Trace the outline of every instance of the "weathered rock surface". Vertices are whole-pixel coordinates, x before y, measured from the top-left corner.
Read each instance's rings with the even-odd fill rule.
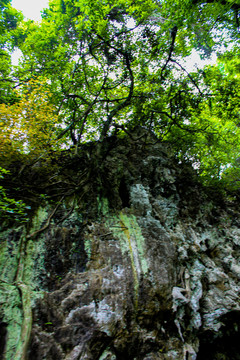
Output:
[[[79,360],[149,360],[240,359],[239,327],[240,309],[239,297],[240,287],[240,276],[239,251],[240,243],[239,214],[236,208],[209,197],[198,183],[193,170],[188,165],[177,164],[166,145],[159,143],[149,134],[143,131],[123,139],[109,138],[104,145],[94,144],[84,148],[78,157],[65,156],[57,178],[58,182],[66,182],[66,196],[60,197],[59,203],[49,200],[35,211],[30,225],[16,227],[1,232],[1,270],[0,359]],[[47,195],[52,196],[51,190],[46,190]]]

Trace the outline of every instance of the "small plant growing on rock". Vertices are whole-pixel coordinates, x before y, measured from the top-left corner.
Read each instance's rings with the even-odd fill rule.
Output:
[[[7,190],[2,186],[0,186],[0,220],[3,220],[10,219],[14,218],[15,221],[22,222],[27,222],[28,220],[28,216],[27,212],[31,207],[26,205],[22,200],[16,200],[7,196]],[[0,168],[0,179],[4,179],[4,175],[11,173],[9,171],[1,167]]]

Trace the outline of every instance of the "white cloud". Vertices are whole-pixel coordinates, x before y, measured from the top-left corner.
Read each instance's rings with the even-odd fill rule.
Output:
[[[12,6],[17,9],[21,11],[26,18],[31,19],[35,21],[37,21],[41,20],[41,10],[48,7],[48,0],[12,0]]]

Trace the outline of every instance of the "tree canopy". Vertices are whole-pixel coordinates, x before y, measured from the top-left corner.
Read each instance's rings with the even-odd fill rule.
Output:
[[[49,7],[42,12],[42,22],[25,21],[21,15],[10,6],[7,0],[0,0],[2,14],[0,20],[1,31],[0,44],[2,66],[0,99],[2,152],[10,148],[19,153],[29,153],[33,156],[48,150],[62,149],[74,145],[77,151],[79,144],[96,139],[101,141],[111,134],[121,134],[136,126],[143,126],[154,132],[159,140],[171,143],[180,161],[191,161],[205,182],[220,180],[230,187],[238,188],[239,162],[239,131],[240,120],[239,97],[240,91],[239,28],[240,0],[176,0],[50,0]],[[189,70],[188,61],[193,51],[208,60],[214,52],[217,56],[216,64],[197,67]],[[10,67],[10,51],[17,46],[23,55],[18,67]]]
[[[23,39],[23,34],[18,26],[23,19],[23,15],[15,9],[11,7],[9,0],[0,0],[0,103],[11,103],[16,100],[16,96],[13,90],[14,88],[14,81],[11,75],[11,58],[10,53],[19,42],[22,37]]]

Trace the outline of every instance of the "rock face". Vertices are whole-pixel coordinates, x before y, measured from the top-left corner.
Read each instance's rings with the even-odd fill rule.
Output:
[[[122,139],[109,137],[103,144],[98,143],[85,146],[77,157],[65,155],[57,175],[46,186],[47,201],[35,209],[30,224],[1,230],[1,267],[0,358],[6,360],[14,359],[65,360],[167,360],[240,359],[239,327],[240,309],[239,299],[240,285],[239,247],[240,243],[239,214],[236,208],[225,204],[204,191],[190,166],[177,163],[167,146],[156,141],[155,137],[143,130],[138,130]],[[32,170],[31,177],[40,176],[37,168]]]

